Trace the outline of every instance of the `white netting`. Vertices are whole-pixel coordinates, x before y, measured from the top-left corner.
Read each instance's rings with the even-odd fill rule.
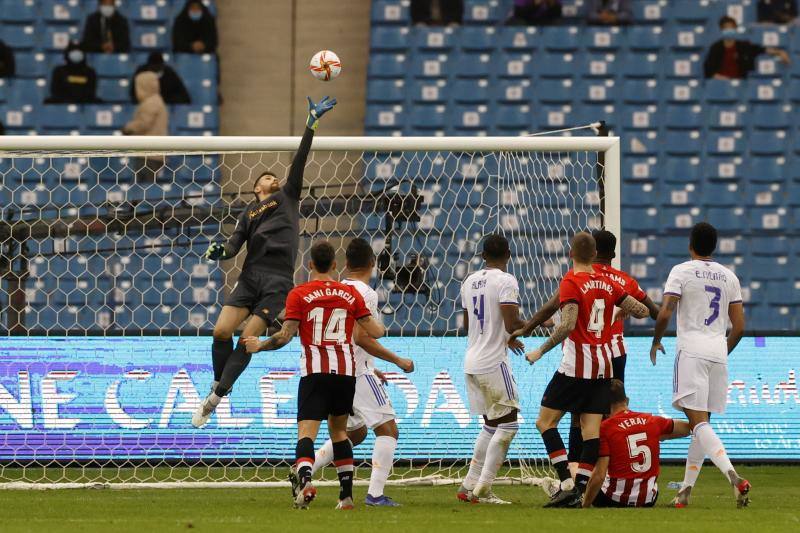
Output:
[[[293,154],[285,151],[142,154],[86,150],[80,153],[5,153],[0,162],[0,336],[0,356],[8,363],[0,381],[0,482],[80,483],[224,481],[242,483],[283,481],[294,447],[292,388],[296,386],[296,350],[287,349],[275,360],[255,359],[206,431],[191,430],[189,414],[210,383],[210,330],[238,273],[233,262],[208,263],[200,259],[209,242],[227,238],[238,214],[251,199],[252,181],[266,168],[285,176]],[[463,476],[479,424],[467,414],[460,367],[464,343],[458,336],[462,319],[457,302],[461,280],[481,263],[475,252],[482,236],[499,230],[511,238],[513,254],[511,271],[520,279],[525,317],[553,292],[567,267],[566,242],[573,232],[602,225],[600,181],[605,175],[596,151],[418,151],[376,152],[366,145],[363,150],[311,152],[306,169],[301,214],[301,241],[296,280],[305,280],[306,253],[313,240],[327,238],[342,252],[351,236],[369,238],[380,258],[376,282],[392,348],[417,360],[418,372],[409,376],[390,372],[390,393],[399,413],[401,436],[394,481],[453,480]],[[539,477],[547,473],[544,449],[533,424],[536,406],[550,372],[538,367],[536,375],[516,364],[525,420],[509,454],[514,468],[502,474],[514,479]],[[356,448],[356,457],[369,458],[372,439]]]

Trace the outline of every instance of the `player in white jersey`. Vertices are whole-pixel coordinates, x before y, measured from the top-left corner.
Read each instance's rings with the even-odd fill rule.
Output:
[[[366,439],[368,428],[372,429],[376,436],[373,450],[370,482],[365,505],[394,507],[400,505],[384,494],[384,488],[392,468],[399,433],[395,420],[395,413],[390,400],[383,386],[387,379],[374,367],[373,356],[395,364],[405,372],[412,372],[415,368],[412,360],[399,357],[371,337],[363,334],[358,327],[353,336],[357,346],[354,352],[356,371],[356,389],[353,405],[353,414],[348,418],[347,433],[354,447]],[[369,243],[365,239],[356,238],[351,241],[346,251],[347,275],[342,283],[355,287],[364,299],[367,308],[376,320],[381,321],[377,293],[368,285],[375,265],[375,256]],[[333,460],[333,443],[328,439],[316,453],[312,471],[312,475]]]
[[[692,228],[689,248],[691,260],[673,267],[665,285],[663,302],[656,323],[650,358],[655,365],[658,350],[665,353],[661,341],[673,313],[677,308],[677,352],[675,361],[673,383],[673,406],[685,413],[692,429],[692,440],[688,451],[684,482],[672,505],[676,507],[685,507],[707,455],[731,483],[739,507],[745,507],[749,500],[750,483],[736,473],[721,441],[710,424],[710,413],[724,413],[728,389],[727,359],[742,337],[745,325],[740,282],[731,270],[713,261],[712,257],[717,241],[717,231],[710,224],[702,222]]]
[[[508,503],[496,497],[491,489],[498,470],[504,461],[509,447],[518,429],[517,414],[519,410],[518,392],[509,363],[507,350],[510,333],[522,325],[519,315],[519,286],[515,277],[505,271],[511,254],[509,244],[505,237],[494,234],[485,237],[482,255],[485,262],[484,268],[470,275],[462,284],[461,293],[465,327],[468,333],[468,345],[464,363],[465,379],[472,414],[483,416],[484,425],[476,440],[469,470],[457,494],[461,501],[504,504]],[[515,351],[522,353],[522,344],[518,342],[513,345]]]

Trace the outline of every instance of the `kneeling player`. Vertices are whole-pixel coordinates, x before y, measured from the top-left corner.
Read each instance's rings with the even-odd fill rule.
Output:
[[[399,357],[365,333],[357,326],[355,332],[356,391],[353,406],[353,415],[348,418],[347,433],[353,446],[360,444],[366,437],[368,428],[373,430],[376,436],[372,456],[372,464],[369,488],[365,501],[366,505],[395,507],[400,505],[384,494],[384,488],[392,468],[399,433],[395,419],[395,412],[374,366],[373,356],[395,364],[405,372],[412,372],[415,367],[412,360]],[[357,238],[351,241],[346,250],[347,276],[342,283],[353,287],[361,294],[374,319],[381,320],[378,308],[378,295],[369,285],[375,264],[375,256],[369,243],[365,239]],[[316,453],[312,476],[320,469],[328,465],[333,459],[333,443],[330,438]]]
[[[255,337],[244,339],[249,353],[277,349],[289,343],[299,328],[302,347],[300,362],[301,376],[298,393],[298,437],[295,466],[290,476],[296,508],[305,508],[315,498],[316,490],[311,483],[311,471],[314,460],[314,442],[322,421],[327,419],[340,486],[338,509],[353,509],[352,491],[353,463],[352,449],[346,430],[348,417],[352,410],[355,387],[355,362],[353,357],[354,347],[352,337],[355,321],[371,337],[381,337],[384,332],[384,327],[373,319],[358,291],[333,279],[329,273],[335,270],[335,250],[328,242],[320,242],[311,247],[310,282],[294,287],[287,297],[285,321],[281,330],[264,342]]]
[[[583,502],[583,507],[652,507],[656,502],[658,495],[657,479],[660,469],[660,440],[687,437],[690,433],[689,422],[654,416],[649,413],[630,412],[623,382],[613,379],[611,385],[611,416],[601,423],[599,458],[588,484]]]
[[[505,271],[511,252],[505,236],[489,235],[484,241],[482,256],[485,262],[484,268],[470,275],[462,284],[461,297],[464,310],[464,322],[468,335],[468,344],[464,366],[466,384],[472,413],[483,416],[484,425],[476,440],[469,470],[456,496],[463,501],[502,504],[510,503],[495,496],[492,491],[492,484],[518,429],[517,415],[519,410],[518,393],[508,360],[507,349],[510,334],[522,324],[519,318],[519,286],[515,277]],[[522,345],[516,347],[521,351]]]

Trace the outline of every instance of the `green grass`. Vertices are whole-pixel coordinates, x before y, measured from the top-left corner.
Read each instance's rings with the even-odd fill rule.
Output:
[[[667,508],[674,491],[667,489],[667,481],[682,479],[682,467],[665,467],[661,476],[661,496],[656,509],[593,510],[548,510],[539,508],[545,501],[545,494],[537,487],[496,487],[497,494],[514,502],[511,506],[468,505],[455,500],[455,487],[389,487],[386,492],[405,505],[399,509],[374,509],[358,505],[355,511],[345,513],[333,511],[338,489],[321,486],[318,498],[308,511],[296,511],[291,508],[288,489],[78,490],[36,491],[0,491],[0,528],[2,532],[52,532],[70,531],[115,533],[165,531],[237,532],[244,531],[312,531],[329,532],[338,531],[379,533],[427,531],[502,533],[509,531],[569,532],[640,531],[651,533],[662,531],[788,532],[800,530],[800,466],[743,466],[739,472],[753,483],[752,502],[749,508],[737,511],[730,489],[714,466],[706,465],[693,494],[692,507],[682,510]],[[363,501],[365,487],[356,487],[356,500]]]

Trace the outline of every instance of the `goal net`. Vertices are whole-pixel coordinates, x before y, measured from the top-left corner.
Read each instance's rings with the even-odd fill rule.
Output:
[[[167,487],[199,482],[215,486],[284,483],[294,452],[299,343],[296,339],[282,351],[257,355],[205,429],[190,426],[191,413],[208,391],[211,379],[210,335],[225,298],[237,279],[239,261],[207,262],[201,257],[209,244],[228,237],[239,214],[252,199],[253,180],[265,169],[285,177],[299,138],[218,138],[0,137],[0,353],[5,371],[0,374],[0,487],[59,487],[93,485]],[[453,483],[464,477],[481,421],[470,414],[461,367],[465,346],[459,297],[460,281],[480,267],[479,244],[484,235],[503,232],[512,243],[511,272],[521,281],[522,315],[528,317],[554,290],[568,267],[567,240],[576,231],[604,226],[619,234],[619,142],[615,137],[454,138],[316,138],[307,162],[301,206],[301,239],[295,281],[304,281],[311,242],[327,238],[342,254],[351,237],[368,238],[378,257],[374,283],[389,336],[381,341],[399,354],[415,359],[416,371],[408,375],[381,362],[401,434],[391,483]],[[521,426],[501,475],[508,482],[534,482],[550,473],[546,455],[534,424],[540,396],[560,357],[553,353],[534,369],[513,356],[512,365],[522,398]],[[368,478],[373,435],[355,449],[358,479]],[[322,478],[336,480],[335,471],[327,468]]]

